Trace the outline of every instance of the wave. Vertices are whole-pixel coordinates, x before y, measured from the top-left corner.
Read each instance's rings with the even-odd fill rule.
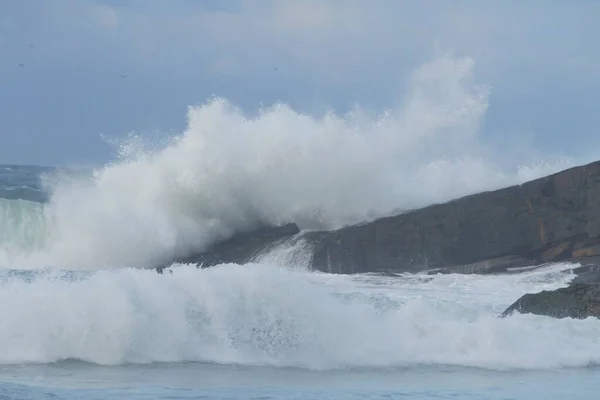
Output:
[[[489,87],[475,83],[472,60],[441,57],[422,66],[410,77],[404,97],[397,107],[375,116],[359,107],[344,115],[329,113],[319,117],[304,115],[283,104],[277,104],[249,116],[222,98],[189,109],[187,130],[169,140],[167,145],[156,147],[133,135],[120,144],[118,160],[78,177],[54,174],[45,186],[50,188],[51,198],[43,207],[45,241],[29,258],[4,254],[4,267],[16,268],[22,265],[41,267],[52,266],[70,269],[93,269],[131,266],[152,267],[193,251],[201,251],[214,242],[261,225],[295,222],[303,229],[330,229],[470,194],[518,183],[573,165],[569,160],[537,162],[531,153],[519,168],[506,168],[496,153],[487,147],[480,128],[488,106]],[[8,253],[2,241],[0,252]],[[15,227],[17,233],[25,228]]]
[[[42,264],[50,231],[51,220],[46,213],[44,204],[39,202],[21,199],[10,199],[0,198],[0,267],[28,267],[33,268]]]
[[[363,276],[337,276],[290,270],[267,264],[242,265],[226,265],[204,270],[179,265],[163,276],[146,270],[132,269],[64,274],[56,271],[31,273],[4,272],[0,280],[0,344],[4,350],[0,355],[0,364],[49,363],[71,359],[106,365],[161,362],[199,362],[305,368],[318,370],[348,368],[382,368],[438,364],[501,369],[539,369],[584,366],[600,362],[600,320],[562,320],[530,315],[516,315],[502,319],[496,318],[500,311],[523,293],[564,286],[572,277],[566,265],[509,276],[409,276],[394,279]]]
[[[40,176],[47,173],[51,173],[57,169],[55,168],[36,166],[4,165],[0,164],[0,199],[19,199],[38,202],[44,202],[48,200],[48,195],[41,186]]]

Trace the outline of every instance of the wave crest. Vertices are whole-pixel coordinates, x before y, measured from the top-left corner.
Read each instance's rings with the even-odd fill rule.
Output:
[[[191,267],[179,267],[164,275],[142,270],[126,269],[71,276],[49,273],[25,278],[20,273],[0,280],[0,343],[5,350],[0,355],[0,364],[43,363],[75,359],[101,364],[195,361],[230,364],[288,366],[315,369],[397,367],[424,364],[440,364],[502,369],[577,367],[600,362],[599,320],[562,320],[530,315],[516,315],[501,319],[496,315],[525,291],[537,291],[564,285],[573,275],[560,271],[570,268],[566,265],[510,276],[437,276],[429,280],[364,277],[333,276],[289,270],[266,264],[228,265],[202,270]]]
[[[482,191],[517,183],[554,171],[567,164],[531,165],[511,171],[493,163],[482,140],[480,126],[488,106],[489,88],[474,81],[472,60],[443,57],[421,66],[411,77],[403,100],[398,107],[378,115],[372,115],[358,107],[346,115],[340,116],[330,113],[317,117],[301,114],[282,103],[248,116],[224,99],[217,99],[189,109],[187,130],[163,147],[149,150],[139,138],[132,137],[121,145],[122,159],[97,169],[87,178],[54,180],[50,202],[44,207],[51,226],[43,248],[43,264],[72,269],[88,269],[129,266],[151,267],[192,251],[201,251],[214,242],[260,225],[294,222],[304,229],[333,228]],[[37,258],[22,263],[39,264]]]

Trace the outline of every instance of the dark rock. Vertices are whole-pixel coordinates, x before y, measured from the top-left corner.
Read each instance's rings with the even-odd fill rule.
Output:
[[[600,285],[596,283],[572,283],[570,286],[551,291],[543,291],[539,293],[529,294],[524,295],[508,308],[502,315],[502,318],[512,314],[518,312],[523,314],[527,313],[548,316],[556,318],[571,318],[584,319],[588,317],[600,317]]]
[[[535,260],[528,259],[518,256],[506,256],[464,265],[444,267],[427,271],[428,274],[451,274],[455,273],[462,274],[492,274],[518,272],[523,268],[531,266],[535,264]]]
[[[574,168],[520,185],[478,194],[358,225],[346,227],[335,231],[309,232],[302,235],[312,249],[312,265],[315,269],[332,273],[401,272],[439,271],[467,273],[488,273],[509,272],[511,268],[562,261],[576,261],[580,259],[600,256],[600,161]],[[245,262],[278,243],[297,236],[297,226],[292,229],[266,228],[270,234],[265,237],[260,231],[237,236],[230,240],[212,247],[205,253],[191,256],[186,259],[206,266],[222,262]]]
[[[582,319],[589,317],[600,317],[600,259],[599,257],[578,260],[582,265],[571,270],[576,276],[570,283],[568,287],[550,291],[543,291],[539,293],[525,294],[502,313],[501,317],[505,317],[516,312],[543,315],[558,318],[568,317]]]
[[[571,261],[579,263],[580,266],[572,269],[572,271],[577,277],[572,281],[575,282],[583,276],[588,273],[600,272],[600,257],[587,257],[589,258],[574,259]]]
[[[314,267],[320,270],[337,273],[354,273],[376,271],[395,271],[452,270],[482,273],[496,272],[513,267],[576,259],[585,256],[600,255],[600,162],[574,168],[520,185],[466,197],[443,204],[435,205],[393,217],[383,218],[370,223],[344,228],[338,231],[308,233],[305,237],[314,244]]]
[[[573,279],[571,283],[600,284],[600,259],[594,264],[586,264],[582,263],[583,265],[572,270],[577,276]]]
[[[600,284],[600,271],[590,271],[588,272],[582,273],[577,276],[577,277],[573,279],[572,283],[575,284]]]
[[[300,231],[296,224],[291,223],[276,227],[264,227],[248,232],[236,235],[229,239],[213,246],[208,251],[178,260],[177,262],[185,264],[196,264],[202,267],[206,267],[224,263],[244,263],[249,261],[272,248],[278,244],[297,235]],[[168,265],[157,268],[160,273]]]

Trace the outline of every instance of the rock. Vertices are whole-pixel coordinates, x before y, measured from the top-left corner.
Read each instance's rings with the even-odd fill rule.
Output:
[[[332,272],[365,272],[371,270],[392,270],[419,271],[425,269],[453,267],[511,257],[535,264],[565,260],[573,257],[573,250],[581,248],[591,249],[600,242],[598,238],[600,223],[600,162],[575,168],[521,185],[475,195],[393,217],[385,218],[367,224],[347,228],[321,237],[317,234],[315,254],[316,268]],[[595,254],[590,250],[586,256]]]
[[[576,245],[572,253],[572,257],[576,258],[589,257],[593,256],[598,255],[600,254],[600,244],[596,244],[585,246],[586,247],[577,248],[579,244],[576,244]]]
[[[318,232],[305,234],[314,246],[314,267],[320,270],[335,273],[353,273],[377,271],[389,271],[458,270],[476,272],[495,272],[512,267],[570,260],[583,256],[600,255],[600,162],[574,168],[520,185],[469,196],[443,204],[435,205],[396,216],[383,218],[370,223],[349,227],[333,232]]]
[[[267,251],[274,246],[283,241],[297,235],[300,231],[296,224],[291,223],[276,227],[265,226],[247,233],[238,234],[227,240],[211,247],[209,251],[194,255],[178,260],[177,263],[190,264],[197,264],[198,266],[205,267],[225,263],[243,263],[251,261],[253,258]],[[172,263],[156,268],[160,272]]]
[[[590,317],[600,317],[600,284],[597,283],[597,275],[595,283],[572,283],[570,286],[551,291],[543,291],[539,293],[529,294],[524,295],[513,304],[505,310],[501,316],[505,317],[515,312],[542,315],[557,318],[569,318],[583,319]]]
[[[600,258],[593,258],[580,260],[581,266],[571,270],[577,275],[570,283],[568,287],[550,291],[543,291],[539,293],[532,293],[524,295],[502,313],[501,317],[505,317],[515,312],[542,315],[558,318],[571,318],[584,319],[588,317],[600,317]]]
[[[506,256],[464,265],[444,267],[427,271],[428,274],[450,274],[454,273],[461,274],[487,274],[510,273],[520,272],[527,267],[531,268],[535,261],[518,256]]]
[[[595,284],[600,284],[600,260],[596,260],[596,264],[586,264],[576,268],[572,270],[577,276],[570,282],[572,283]]]
[[[523,184],[478,194],[389,217],[332,231],[310,232],[302,234],[312,249],[312,268],[331,273],[402,272],[432,271],[437,272],[486,273],[508,272],[511,268],[600,256],[600,161],[573,168]],[[235,237],[229,241],[213,246],[208,252],[187,257],[188,261],[206,265],[222,262],[245,262],[278,243],[299,236],[297,227],[290,230],[273,228],[265,238],[260,231]]]

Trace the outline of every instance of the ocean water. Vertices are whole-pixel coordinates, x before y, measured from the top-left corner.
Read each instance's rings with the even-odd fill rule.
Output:
[[[409,398],[432,399],[448,398],[499,399],[596,399],[600,356],[600,323],[595,320],[559,320],[522,314],[500,320],[497,315],[520,294],[564,285],[571,277],[567,264],[501,277],[463,276],[408,276],[395,278],[371,276],[332,276],[291,270],[268,264],[244,265],[226,265],[205,271],[178,265],[165,275],[132,269],[98,272],[4,271],[0,286],[0,344],[0,393],[4,398],[133,399],[167,398],[248,399]]]
[[[475,83],[470,59],[440,58],[417,69],[406,86],[406,98],[397,108],[377,116],[359,108],[346,115],[307,116],[280,103],[249,116],[221,98],[189,109],[186,131],[151,143],[134,134],[113,143],[119,154],[110,164],[87,168],[50,168],[0,165],[0,399],[411,399],[597,399],[600,374],[600,321],[561,319],[519,314],[502,319],[497,316],[523,294],[565,286],[573,277],[570,265],[560,264],[495,276],[456,275],[338,276],[309,271],[305,245],[301,240],[282,246],[246,265],[223,265],[203,270],[177,264],[161,276],[150,268],[262,224],[297,223],[303,230],[333,228],[531,179],[571,166],[572,160],[540,158],[530,153],[503,163],[483,141],[480,125],[488,106],[489,87]]]
[[[163,276],[143,268],[69,269],[41,264],[36,268],[20,266],[18,260],[30,263],[43,259],[54,221],[45,195],[43,183],[30,177],[57,173],[52,169],[6,166],[0,168],[4,193],[19,187],[29,200],[14,198],[1,200],[2,240],[5,264],[0,271],[0,398],[15,399],[374,399],[408,398],[429,399],[597,399],[600,355],[600,322],[596,320],[558,320],[534,315],[516,315],[502,319],[496,317],[521,294],[564,286],[572,279],[571,265],[561,264],[499,276],[458,275],[346,276],[309,272],[303,264],[301,244],[275,251],[254,264],[221,266],[203,270],[176,264]]]

